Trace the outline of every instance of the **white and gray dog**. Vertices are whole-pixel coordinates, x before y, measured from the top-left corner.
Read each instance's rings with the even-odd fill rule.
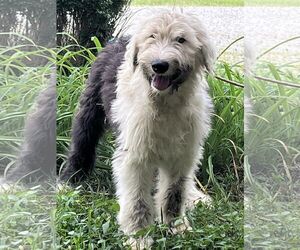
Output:
[[[132,37],[122,37],[107,45],[100,53],[92,68],[86,88],[81,97],[80,108],[73,125],[72,141],[68,165],[61,176],[63,180],[77,181],[90,173],[95,161],[95,149],[98,141],[105,129],[106,120],[116,131],[116,149],[113,160],[113,169],[120,209],[118,219],[121,229],[127,234],[131,234],[153,222],[156,215],[163,218],[165,223],[171,223],[173,219],[183,214],[188,201],[207,198],[204,194],[196,190],[193,178],[202,154],[203,144],[210,131],[210,115],[212,111],[212,103],[208,93],[208,87],[204,74],[211,71],[215,56],[207,34],[202,25],[196,17],[175,12],[164,12],[152,17],[144,23],[140,27]],[[157,191],[154,196],[150,193],[158,171]]]

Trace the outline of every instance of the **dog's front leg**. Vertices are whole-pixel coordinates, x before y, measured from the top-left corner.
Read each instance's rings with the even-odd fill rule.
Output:
[[[130,235],[147,226],[153,223],[153,215],[154,211],[153,204],[153,199],[151,195],[151,187],[152,189],[154,171],[152,167],[139,160],[138,157],[127,151],[120,152],[122,151],[117,150],[115,155],[116,157],[113,163],[113,167],[117,188],[117,195],[120,207],[120,211],[118,215],[118,220],[121,229],[125,234]]]
[[[159,174],[158,192],[156,195],[156,201],[157,209],[160,221],[171,226],[171,230],[174,234],[186,231],[191,229],[188,221],[185,216],[185,204],[187,199],[188,189],[191,185],[190,185],[193,180],[190,176],[191,170],[182,168],[180,172],[178,168],[170,169],[163,168],[165,169],[160,169]],[[182,220],[175,223],[175,218],[181,217]]]
[[[185,175],[172,173],[169,171],[160,169],[159,173],[159,177],[158,192],[156,198],[157,207],[160,218],[163,223],[170,224],[174,221],[174,219],[184,214],[185,207],[184,206],[186,198],[186,187],[189,180]]]

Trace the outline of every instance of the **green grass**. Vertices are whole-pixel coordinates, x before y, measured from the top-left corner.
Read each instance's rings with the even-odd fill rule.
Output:
[[[1,225],[0,230],[0,249],[56,249],[57,244],[56,237],[55,215],[56,201],[56,196],[53,192],[49,193],[37,186],[29,189],[19,189],[0,194],[0,205],[1,209],[0,218]]]
[[[286,6],[291,7],[295,6],[300,6],[300,2],[297,0],[262,0],[263,1],[255,0],[246,0],[248,1],[244,1],[244,5],[247,6]]]
[[[131,5],[138,6],[158,6],[162,5],[177,6],[243,6],[244,2],[240,0],[216,0],[212,1],[206,0],[133,0]]]
[[[114,198],[111,198],[98,193],[88,192],[81,189],[61,193],[58,199],[57,217],[57,231],[61,238],[61,245],[64,250],[67,246],[72,245],[77,249],[114,249],[124,249],[123,245],[127,238],[118,231],[118,226],[116,220],[116,215],[119,208]],[[217,200],[211,208],[199,204],[195,210],[187,214],[193,230],[182,235],[171,235],[168,226],[163,224],[157,224],[152,226],[137,233],[137,235],[142,236],[151,235],[155,241],[154,249],[185,249],[221,247],[225,247],[233,249],[242,248],[243,244],[243,218],[240,213],[243,203],[233,203],[223,200]]]
[[[247,208],[245,214],[245,246],[249,249],[253,249],[266,248],[272,246],[272,249],[298,249],[300,240],[299,229],[300,231],[300,208],[298,200],[295,200],[291,202],[275,202],[269,199],[264,198],[256,199],[251,200],[251,204]]]
[[[289,0],[285,1],[281,0],[261,0],[263,1],[255,0],[215,0],[211,1],[207,0],[133,0],[132,3],[133,6],[188,6],[224,6],[228,7],[245,6],[300,6],[300,2],[297,0]]]
[[[300,242],[299,231],[300,227],[299,206],[300,174],[299,170],[300,140],[300,78],[298,74],[300,67],[299,61],[289,62],[268,62],[261,56],[253,70],[255,75],[262,76],[279,81],[292,83],[297,87],[289,87],[264,80],[259,80],[252,77],[246,80],[246,93],[251,102],[251,108],[247,113],[248,125],[249,129],[245,135],[245,195],[247,199],[245,210],[245,246],[250,249],[268,248],[273,249],[298,249]]]
[[[38,187],[27,190],[20,190],[13,192],[5,193],[0,196],[1,211],[0,218],[1,224],[0,233],[0,249],[14,249],[18,248],[45,249],[129,249],[126,245],[127,237],[119,232],[116,217],[119,208],[117,202],[113,197],[87,190],[82,187],[61,191],[57,195],[53,192],[46,194],[42,193]],[[231,249],[241,249],[243,245],[243,218],[242,214],[243,202],[230,202],[224,198],[214,201],[212,208],[199,204],[194,211],[187,212],[187,217],[193,229],[183,234],[175,235],[171,234],[168,226],[163,224],[156,224],[138,232],[136,237],[150,235],[155,240],[154,249],[206,249],[215,247]]]

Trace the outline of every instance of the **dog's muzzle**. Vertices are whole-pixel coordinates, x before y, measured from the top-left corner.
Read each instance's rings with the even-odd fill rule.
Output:
[[[180,84],[182,84],[186,79],[190,70],[186,69],[185,70],[177,69],[173,75],[168,75],[154,74],[150,79],[150,84],[155,88],[160,91],[166,90],[168,87],[172,86],[172,89],[178,90]]]

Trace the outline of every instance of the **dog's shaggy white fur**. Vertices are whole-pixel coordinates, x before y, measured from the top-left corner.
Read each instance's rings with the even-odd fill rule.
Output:
[[[175,217],[182,214],[185,210],[184,205],[188,192],[195,194],[193,177],[199,161],[202,155],[202,146],[210,130],[210,114],[212,110],[212,105],[207,90],[208,86],[204,78],[204,70],[211,71],[214,58],[214,53],[206,33],[201,24],[195,17],[176,13],[164,13],[146,21],[132,38],[128,45],[124,63],[122,64],[118,73],[117,88],[117,96],[112,105],[112,115],[114,123],[119,124],[119,134],[117,140],[117,148],[114,155],[113,168],[117,186],[117,193],[120,205],[119,222],[123,231],[127,233],[131,233],[152,223],[155,209],[154,203],[159,216],[162,209],[164,223],[169,223]],[[178,69],[188,69],[187,75],[177,91],[172,88],[172,84],[162,91],[156,89],[153,82],[155,75],[150,65],[156,60],[162,60],[169,63],[169,69],[162,75],[171,76]],[[151,195],[151,190],[156,168],[159,169],[158,191],[155,197],[155,204]],[[183,43],[177,42],[180,38],[184,38]],[[136,65],[132,63],[136,59]]]
[[[95,152],[95,147],[103,129],[104,116],[115,129],[117,137],[115,154],[113,160],[113,169],[120,209],[118,217],[121,229],[127,234],[131,234],[145,227],[153,222],[156,216],[163,219],[163,223],[171,223],[174,218],[183,214],[187,205],[198,199],[204,200],[209,198],[196,189],[193,179],[198,163],[202,156],[202,149],[204,142],[210,131],[210,115],[212,111],[212,103],[208,93],[208,87],[205,77],[205,72],[211,72],[215,56],[206,32],[198,19],[194,16],[172,12],[164,12],[152,17],[140,26],[131,38],[122,38],[110,44],[101,52],[92,69],[87,87],[81,98],[81,108],[74,122],[73,128],[72,143],[68,166],[63,175],[62,179],[81,178],[76,174],[81,170],[85,175],[93,164]],[[157,191],[153,197],[152,191],[155,178],[157,180]]]

